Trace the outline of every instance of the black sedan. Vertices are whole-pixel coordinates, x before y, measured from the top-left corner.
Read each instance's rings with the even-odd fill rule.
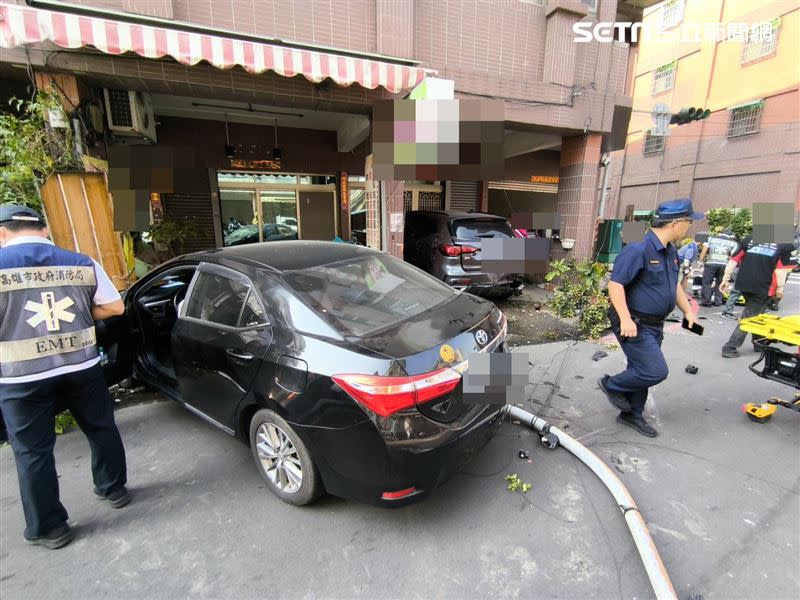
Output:
[[[409,264],[371,249],[341,243],[292,241],[247,245],[186,255],[166,263],[135,284],[125,296],[127,315],[98,324],[98,339],[110,360],[104,367],[110,384],[132,374],[215,426],[249,444],[257,466],[272,491],[284,501],[305,505],[324,493],[380,505],[401,505],[422,498],[488,441],[501,423],[502,406],[464,401],[461,380],[471,352],[506,352],[506,317],[488,301],[455,290]]]

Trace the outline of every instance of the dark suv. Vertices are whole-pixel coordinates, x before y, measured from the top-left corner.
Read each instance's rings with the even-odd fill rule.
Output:
[[[455,288],[488,297],[505,297],[522,292],[524,276],[518,273],[501,274],[483,271],[481,263],[481,252],[482,240],[488,238],[513,238],[514,234],[506,219],[499,216],[475,212],[409,211],[405,215],[404,238],[404,260],[442,280]]]

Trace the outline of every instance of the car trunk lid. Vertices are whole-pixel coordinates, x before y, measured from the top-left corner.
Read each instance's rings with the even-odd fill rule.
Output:
[[[435,308],[411,322],[402,323],[388,331],[360,340],[361,345],[395,359],[410,378],[421,378],[414,384],[418,387],[416,405],[417,410],[425,416],[440,423],[451,423],[476,406],[465,402],[460,378],[466,371],[470,354],[474,352],[506,351],[506,321],[501,312],[489,303],[462,293],[453,301]],[[458,379],[455,387],[440,384]],[[439,396],[437,389],[447,388],[447,392]]]
[[[481,271],[481,259],[482,241],[487,238],[513,238],[513,232],[508,224],[504,219],[496,217],[479,217],[462,217],[451,220],[449,226],[454,245],[459,246],[464,249],[475,248],[474,252],[467,250],[461,252],[460,257],[462,268],[466,271]]]

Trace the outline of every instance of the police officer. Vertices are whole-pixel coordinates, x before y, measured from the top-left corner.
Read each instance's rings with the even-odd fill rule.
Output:
[[[704,262],[704,267],[702,279],[701,306],[721,306],[723,302],[722,294],[719,289],[725,269],[738,244],[736,237],[731,230],[727,229],[711,235],[700,257],[700,262]]]
[[[691,326],[695,320],[687,297],[682,292],[679,282],[680,264],[674,242],[684,238],[692,221],[704,218],[703,213],[694,213],[690,199],[686,198],[662,203],[657,208],[652,228],[642,241],[626,245],[616,259],[608,287],[611,304],[609,318],[614,332],[627,359],[627,370],[613,376],[606,375],[597,382],[612,405],[620,411],[617,421],[633,428],[644,436],[655,437],[658,431],[644,419],[643,414],[649,388],[665,380],[668,374],[668,368],[661,350],[664,321],[677,304]]]
[[[119,294],[99,264],[87,256],[56,247],[48,238],[48,231],[40,215],[29,207],[0,203],[0,405],[14,453],[26,526],[24,536],[28,543],[55,550],[69,543],[74,536],[67,523],[68,515],[59,498],[59,488],[53,452],[55,442],[54,419],[57,409],[68,408],[88,439],[91,448],[94,493],[115,508],[123,507],[131,500],[126,488],[126,461],[124,447],[113,416],[113,403],[105,383],[95,338],[94,320],[123,314],[124,306]]]

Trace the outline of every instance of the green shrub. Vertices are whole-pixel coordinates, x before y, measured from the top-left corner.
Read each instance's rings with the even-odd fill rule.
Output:
[[[8,110],[0,110],[0,201],[27,205],[40,209],[39,187],[55,172],[72,171],[82,168],[82,164],[75,151],[71,124],[55,91],[39,91],[32,100],[11,99]],[[57,113],[70,125],[65,128],[53,128],[49,126],[49,115]]]
[[[577,332],[583,338],[596,340],[609,325],[607,314],[609,302],[603,291],[603,283],[608,271],[607,265],[586,259],[578,263],[571,259],[554,261],[550,265],[551,269],[544,278],[549,282],[557,281],[558,285],[549,304],[555,315],[561,318],[569,318],[578,317]]]

